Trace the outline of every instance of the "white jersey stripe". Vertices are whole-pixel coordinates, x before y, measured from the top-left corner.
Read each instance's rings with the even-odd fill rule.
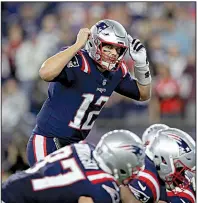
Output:
[[[84,69],[83,71],[87,73],[88,73],[89,69],[87,62],[84,56],[82,55],[84,54],[81,55],[84,62],[84,66],[85,64]]]
[[[177,193],[178,191],[179,193],[184,194],[184,193],[188,196],[190,196],[193,200],[195,203],[195,196],[192,191],[187,189],[183,190],[179,189],[181,188],[176,187],[175,189]],[[170,191],[168,191],[168,193],[173,193]]]
[[[195,203],[195,198],[194,194],[190,191],[189,190],[185,190],[184,193],[185,193],[192,197],[192,198]]]
[[[89,175],[86,177],[91,181],[97,180],[105,178],[110,178],[115,179],[112,175],[105,173],[101,173],[97,174]]]
[[[159,201],[160,195],[160,190],[159,185],[153,176],[145,172],[141,171],[140,171],[138,175],[139,176],[143,177],[151,181],[153,185],[156,190],[156,202]]]
[[[125,64],[123,63],[122,62],[123,73],[123,77],[125,77],[127,73],[127,68]]]
[[[44,158],[45,157],[44,150],[45,152],[44,145],[44,140],[45,138],[43,136],[39,135],[35,135],[34,142],[35,142],[34,144],[34,148],[35,146],[34,150],[36,161],[38,161]]]

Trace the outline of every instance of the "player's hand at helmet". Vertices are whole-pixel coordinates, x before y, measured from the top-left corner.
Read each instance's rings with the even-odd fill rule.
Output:
[[[82,28],[81,30],[80,28],[79,34],[78,32],[76,43],[79,47],[79,48],[83,48],[85,45],[88,39],[91,32],[90,31],[88,28]]]
[[[129,52],[131,57],[134,61],[134,74],[137,80],[140,85],[149,85],[151,82],[151,77],[149,67],[149,63],[147,60],[147,55],[146,50],[142,43],[141,43],[139,39],[134,39],[129,35],[128,34],[129,48]]]
[[[139,39],[135,39],[134,37],[134,39],[129,35],[128,34],[129,46],[129,52],[131,57],[134,61],[136,67],[144,67],[148,64],[147,60],[147,56],[145,47],[144,46],[140,41]]]

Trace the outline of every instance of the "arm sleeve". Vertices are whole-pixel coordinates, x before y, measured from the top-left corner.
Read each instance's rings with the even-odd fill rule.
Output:
[[[140,99],[140,95],[139,88],[138,88],[136,80],[129,74],[131,73],[127,73],[126,75],[118,85],[115,90],[115,92],[116,92],[122,95],[133,99],[138,100]]]
[[[194,203],[196,202],[196,198],[195,195],[196,195],[193,190],[190,189],[192,188],[189,188],[177,194],[175,194],[170,191],[167,192],[168,194],[169,201],[172,203],[176,203],[179,202],[184,203],[182,202],[190,203]]]
[[[59,82],[64,85],[69,86],[73,83],[74,79],[74,75],[73,71],[66,66],[65,67],[58,76],[54,78],[51,82]]]
[[[58,76],[54,78],[51,82],[59,82],[64,85],[69,86],[73,83],[75,79],[74,68],[79,68],[81,64],[80,59],[78,54],[77,54],[68,62],[70,63],[66,64],[64,68]],[[65,47],[60,50],[62,51],[68,48],[69,47]]]
[[[135,179],[131,181],[128,186],[129,186],[130,189],[133,194],[136,198],[138,200],[145,203],[151,203],[155,202],[155,200],[152,190],[149,186],[149,185],[144,182],[145,181]]]

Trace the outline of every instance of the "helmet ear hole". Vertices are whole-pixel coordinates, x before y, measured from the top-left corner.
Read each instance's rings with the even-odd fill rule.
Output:
[[[121,175],[122,174],[126,174],[125,170],[121,169],[120,170]]]
[[[162,163],[167,165],[167,163],[165,159],[163,159],[165,158],[161,156]]]
[[[126,50],[126,48],[121,48],[119,56],[122,56]]]

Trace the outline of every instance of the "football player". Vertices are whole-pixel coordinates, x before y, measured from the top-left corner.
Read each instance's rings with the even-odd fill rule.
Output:
[[[167,190],[167,194],[169,202],[174,203],[181,202],[185,202],[193,203],[195,200],[195,196],[193,190],[195,191],[195,168],[193,168],[192,172],[187,171],[187,177],[190,176],[191,182],[191,184],[188,189],[182,190],[179,188],[177,188],[178,192],[176,193],[171,192],[173,191]],[[157,134],[158,131],[162,129],[165,129],[170,128],[167,125],[163,124],[154,124],[150,126],[143,132],[142,139],[144,146],[149,147],[151,143],[154,139]]]
[[[151,143],[154,139],[157,134],[158,131],[160,130],[170,128],[167,125],[163,124],[153,124],[150,126],[143,132],[142,137],[142,141],[145,147],[147,148]]]
[[[39,72],[42,79],[49,82],[48,97],[44,103],[36,119],[36,125],[29,140],[27,148],[27,153],[28,161],[30,166],[58,148],[72,143],[76,143],[85,139],[92,128],[96,119],[100,113],[105,103],[107,102],[113,91],[133,99],[142,101],[150,99],[150,89],[151,77],[145,48],[138,39],[134,39],[129,35],[121,24],[112,20],[101,20],[90,29],[86,28],[81,29],[78,33],[76,43],[53,56],[47,59],[43,64]],[[131,76],[124,61],[124,57],[128,49],[131,56],[134,61],[134,71],[135,79]]]
[[[190,179],[186,176],[186,172],[192,173],[195,166],[195,142],[190,135],[178,129],[172,128],[167,128],[167,126],[162,125],[162,129],[157,131],[157,136],[153,130],[153,125],[149,132],[153,132],[154,139],[152,138],[150,144],[146,148],[146,152],[145,167],[144,171],[140,172],[137,177],[129,182],[130,193],[127,187],[121,187],[124,192],[125,203],[134,200],[134,203],[146,202],[151,203],[161,201],[175,203],[179,202],[184,203],[195,203],[195,195],[192,189]],[[143,138],[147,140],[146,133]],[[148,132],[150,139],[152,136]],[[157,125],[160,127],[161,123]]]
[[[120,193],[119,186],[123,181],[131,176],[135,177],[144,165],[145,154],[143,145],[141,139],[135,134],[127,130],[114,130],[103,135],[96,147],[91,146],[88,144],[78,143],[66,146],[58,150],[47,156],[42,160],[38,162],[32,167],[24,171],[12,175],[7,181],[2,184],[2,200],[6,203],[29,203],[33,202],[42,203],[46,202],[49,203],[63,202],[76,203],[88,202],[101,203],[120,203]]]

